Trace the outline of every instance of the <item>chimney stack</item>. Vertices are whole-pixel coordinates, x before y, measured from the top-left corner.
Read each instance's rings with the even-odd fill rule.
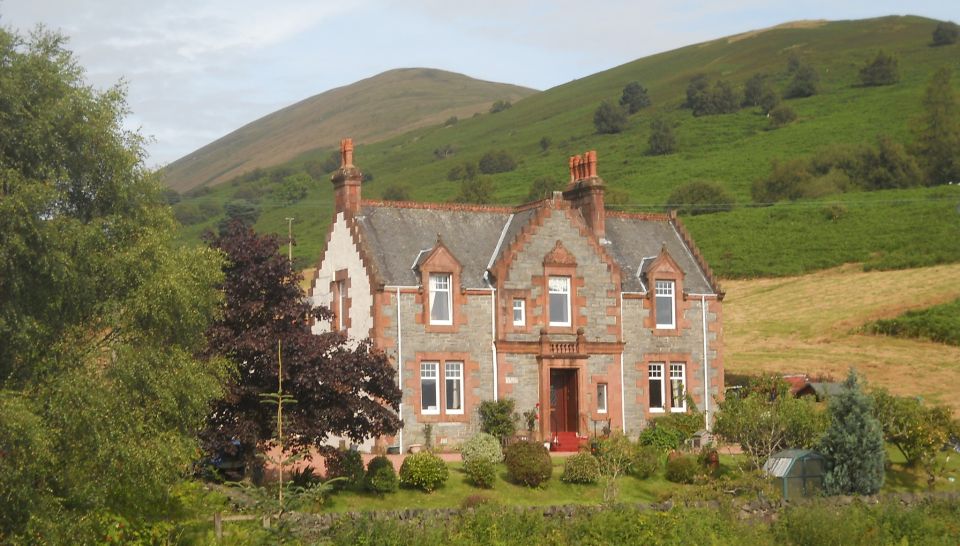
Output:
[[[598,239],[603,239],[605,235],[605,220],[604,197],[605,185],[602,179],[597,175],[597,156],[596,151],[588,151],[583,154],[570,157],[569,161],[570,175],[570,182],[563,194],[565,199],[571,202],[572,206],[578,209],[586,222]]]
[[[362,173],[353,163],[353,144],[351,138],[345,138],[340,141],[341,167],[330,177],[334,187],[335,199],[335,212],[338,214],[342,212],[346,215],[354,215],[360,210]]]

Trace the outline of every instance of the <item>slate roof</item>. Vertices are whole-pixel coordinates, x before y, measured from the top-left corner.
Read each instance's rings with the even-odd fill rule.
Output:
[[[498,260],[537,212],[537,206],[521,208],[466,206],[394,202],[372,202],[366,201],[356,217],[365,244],[383,283],[390,286],[418,286],[420,277],[414,268],[435,245],[439,234],[444,244],[462,265],[461,282],[465,288],[488,288],[484,274],[499,243]],[[673,224],[665,216],[657,218],[608,213],[606,217],[606,237],[604,248],[622,270],[622,290],[626,292],[646,292],[646,277],[638,274],[646,258],[655,258],[664,246],[685,273],[684,287],[689,293],[710,294],[715,292],[705,274]],[[653,259],[646,259],[647,266]]]

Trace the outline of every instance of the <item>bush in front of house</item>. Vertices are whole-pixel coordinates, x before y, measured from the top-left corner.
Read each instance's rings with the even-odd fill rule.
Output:
[[[567,483],[590,484],[598,482],[600,474],[600,466],[599,462],[595,456],[586,452],[582,452],[567,458],[561,480]]]
[[[672,453],[667,460],[665,476],[667,480],[675,483],[690,484],[694,483],[696,477],[700,472],[700,466],[695,455]]]
[[[506,438],[512,436],[516,430],[516,426],[514,418],[514,413],[515,405],[514,400],[507,398],[502,398],[498,400],[485,400],[480,402],[479,411],[482,432],[491,434],[503,443]]]
[[[367,466],[365,481],[365,486],[367,490],[378,494],[382,494],[395,492],[398,488],[398,477],[392,462],[385,456],[381,455],[371,459]]]
[[[470,459],[465,459],[463,468],[469,480],[477,487],[488,489],[493,487],[496,479],[496,464],[489,459],[481,457],[475,457]]]
[[[538,442],[517,442],[507,447],[504,453],[504,459],[510,479],[519,484],[535,487],[550,479],[552,475],[552,463],[548,449]]]
[[[648,446],[656,449],[662,452],[666,452],[672,450],[677,449],[683,441],[683,433],[671,427],[663,426],[657,426],[655,422],[640,432],[638,443],[643,446]]]
[[[425,451],[406,456],[400,470],[400,484],[406,487],[417,488],[429,493],[446,482],[450,473],[445,463],[440,457]]]
[[[657,447],[646,445],[637,445],[634,451],[631,468],[631,474],[640,479],[645,479],[654,475],[661,468],[663,457],[663,452]]]
[[[461,457],[466,461],[480,458],[488,460],[495,464],[502,462],[503,458],[503,453],[499,440],[491,434],[481,432],[472,437],[460,446]]]
[[[362,458],[359,452],[351,450],[334,450],[325,454],[326,480],[330,480],[336,478],[345,478],[344,480],[336,482],[336,488],[355,490],[363,488],[365,477],[365,471]]]

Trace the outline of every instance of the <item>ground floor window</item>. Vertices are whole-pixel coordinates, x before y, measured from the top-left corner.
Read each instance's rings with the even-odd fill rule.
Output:
[[[439,414],[439,403],[438,362],[422,362],[420,366],[421,384],[421,411],[425,414]]]
[[[607,408],[608,387],[607,383],[599,383],[597,386],[597,413],[607,413],[608,409]]]
[[[445,407],[446,413],[453,414],[463,414],[463,362],[445,362],[445,383],[446,387],[445,398]]]
[[[465,372],[463,360],[435,360],[433,361],[421,361],[420,366],[420,412],[425,415],[464,415]]]
[[[649,408],[651,412],[664,411],[664,385],[663,381],[664,363],[652,363],[648,365],[648,381],[649,403]]]
[[[670,383],[671,403],[670,407],[672,412],[684,412],[686,409],[685,363],[670,363]]]

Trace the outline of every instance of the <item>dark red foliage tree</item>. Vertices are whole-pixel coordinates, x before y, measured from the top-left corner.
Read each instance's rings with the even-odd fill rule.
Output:
[[[374,348],[369,340],[353,341],[338,333],[312,334],[309,322],[330,318],[326,308],[312,308],[299,285],[300,276],[278,251],[279,245],[275,236],[261,236],[240,222],[234,222],[218,235],[207,234],[208,244],[227,256],[223,289],[226,298],[223,317],[207,330],[207,357],[227,357],[235,366],[236,373],[227,387],[225,397],[214,404],[201,438],[210,452],[233,452],[239,448],[241,454],[252,459],[256,447],[271,446],[276,422],[275,406],[263,403],[261,394],[276,392],[278,384],[278,340],[282,346],[284,392],[292,396],[297,402],[285,408],[284,436],[287,447],[297,452],[320,444],[331,434],[344,436],[358,442],[370,437],[396,433],[401,424],[397,416],[401,393],[396,381],[396,372],[383,352]]]

